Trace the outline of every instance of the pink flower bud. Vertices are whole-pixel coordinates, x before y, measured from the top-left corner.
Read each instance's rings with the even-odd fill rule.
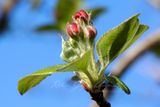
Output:
[[[73,17],[73,19],[78,20],[76,19],[81,19],[86,22],[88,22],[90,19],[90,14],[89,14],[84,10],[80,10],[78,11],[77,11]]]
[[[73,37],[79,34],[80,33],[80,29],[79,25],[74,22],[71,24],[67,24],[66,28],[68,36],[72,38]]]
[[[87,27],[86,32],[86,36],[89,38],[95,38],[95,37],[97,34],[97,30],[95,29],[96,28],[90,25],[88,26]]]

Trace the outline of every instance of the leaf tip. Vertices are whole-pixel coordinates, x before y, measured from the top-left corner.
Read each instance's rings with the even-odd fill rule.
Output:
[[[128,95],[132,94],[131,93],[130,89],[128,87],[128,90],[124,92]]]
[[[133,16],[137,17],[141,15],[141,13],[137,13]]]
[[[139,13],[137,13],[132,16],[129,18],[137,18],[142,14]]]
[[[20,95],[24,95],[24,93],[20,91],[19,92]]]
[[[147,31],[150,27],[148,25],[144,25]]]
[[[22,80],[21,78],[18,82],[18,91],[20,95],[23,95],[26,91],[23,90],[22,84]]]
[[[145,31],[149,29],[149,26],[144,24],[141,24],[140,27],[143,28],[144,32]]]

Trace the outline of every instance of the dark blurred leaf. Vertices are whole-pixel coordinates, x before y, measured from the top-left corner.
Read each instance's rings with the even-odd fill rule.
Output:
[[[38,28],[37,27],[37,31],[60,31],[60,29],[58,25],[47,25],[43,26],[42,26]]]
[[[6,13],[2,14],[2,16],[0,18],[0,32],[2,32],[6,30],[8,26],[8,15]]]
[[[55,30],[60,32],[64,32],[65,30],[64,31],[67,22],[70,21],[72,16],[80,7],[82,0],[58,0],[58,3],[57,4],[54,12],[55,14],[54,13],[55,19],[55,23],[52,25],[42,26],[37,29],[39,31],[53,31]]]
[[[67,22],[71,21],[72,18],[71,18],[74,13],[79,9],[83,0],[58,0],[58,2],[56,6],[54,14],[55,18],[55,22],[54,25],[50,25],[44,26],[38,28],[38,31],[53,31],[55,30],[59,32],[65,32],[65,29],[64,31]],[[91,18],[94,19],[98,17],[98,16],[104,12],[105,12],[105,8],[101,7],[99,7],[97,8],[89,9],[88,12],[89,10],[92,14]]]
[[[55,10],[56,24],[60,26],[62,30],[64,28],[67,22],[71,20],[72,15],[80,8],[80,5],[82,0],[59,0]]]
[[[119,77],[113,76],[107,76],[106,79],[107,80],[112,83],[113,83],[123,90],[125,93],[130,94],[131,93],[129,89],[125,84],[125,83],[118,78]]]
[[[106,11],[106,8],[100,7],[96,7],[98,8],[89,9],[88,12],[91,12],[91,19],[94,20],[100,15]]]
[[[41,0],[32,0],[32,8],[34,9],[38,7],[39,7],[40,3],[41,5]]]
[[[157,44],[157,45],[153,47],[150,51],[152,52],[159,57],[160,57],[160,44]]]
[[[59,0],[59,1],[56,7],[55,12],[55,16],[57,20],[58,23],[62,23],[66,22],[71,19],[71,16],[79,9],[81,2],[81,0]]]

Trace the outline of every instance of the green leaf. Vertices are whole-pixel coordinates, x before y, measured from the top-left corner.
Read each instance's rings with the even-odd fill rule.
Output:
[[[125,93],[130,94],[131,93],[129,89],[125,84],[125,83],[121,81],[118,77],[114,76],[106,76],[106,80],[107,80],[112,83],[113,83],[123,90]]]
[[[137,14],[133,16],[126,21],[121,24],[115,28],[104,34],[97,43],[96,46],[97,51],[99,58],[100,61],[103,68],[104,68],[110,63],[120,54],[124,51],[124,48],[128,42],[130,42],[134,37],[134,36],[138,30],[139,26],[139,22],[138,18],[139,14]]]
[[[122,50],[123,52],[125,50],[135,42],[145,31],[149,29],[150,28],[146,25],[141,24],[138,29],[138,30],[132,40],[130,40]]]
[[[40,70],[25,77],[19,80],[18,85],[18,90],[21,95],[22,95],[33,87],[37,85],[48,76],[54,73],[62,71],[65,72],[74,72],[72,71],[79,72],[77,71],[85,72],[87,68],[88,64],[90,61],[90,57],[91,51],[87,51],[83,56],[75,61],[71,62],[72,63],[63,64],[55,66],[50,67]]]
[[[102,7],[95,7],[97,8],[89,9],[88,12],[91,12],[91,19],[94,20],[100,15],[106,11],[106,8]]]
[[[22,95],[33,87],[37,85],[48,76],[55,72],[57,72],[57,70],[59,67],[63,67],[65,65],[57,65],[59,66],[48,67],[44,69],[38,71],[23,78],[19,80],[18,85],[18,90],[21,95]]]

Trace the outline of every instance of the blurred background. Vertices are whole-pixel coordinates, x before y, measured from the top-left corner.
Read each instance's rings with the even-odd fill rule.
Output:
[[[96,41],[103,33],[116,26],[134,14],[141,13],[140,18],[141,23],[148,25],[150,28],[129,50],[136,48],[135,45],[145,41],[148,37],[152,38],[153,34],[160,30],[160,0],[135,0],[131,1],[127,0],[66,0],[0,0],[0,74],[1,72],[0,81],[0,106],[3,107],[56,107],[91,107],[92,103],[90,97],[78,83],[71,81],[72,73],[58,73],[51,76],[23,96],[18,93],[17,88],[18,80],[24,76],[45,67],[57,64],[64,63],[60,58],[61,46],[61,40],[60,35],[65,35],[64,25],[69,21],[72,14],[80,8],[90,10],[94,14],[93,23],[96,27],[98,31],[98,35]],[[113,107],[160,107],[160,57],[158,56],[160,52],[160,46],[157,45],[156,51],[149,50],[142,55],[125,71],[125,75],[121,78],[128,86],[133,93],[129,96],[119,89],[118,88],[114,91],[109,100]],[[118,63],[119,59],[128,54],[126,52],[116,59],[109,67],[106,72],[113,71]]]

